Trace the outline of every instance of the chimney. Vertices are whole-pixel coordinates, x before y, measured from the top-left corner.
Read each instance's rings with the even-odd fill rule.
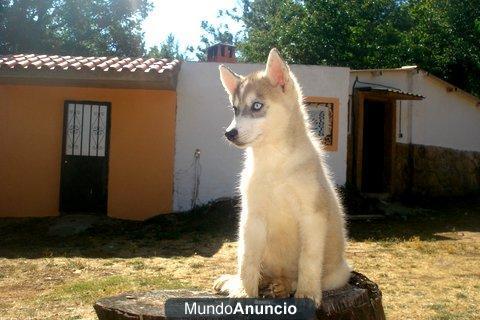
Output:
[[[236,61],[235,52],[235,46],[227,44],[217,43],[219,44],[212,45],[211,47],[207,48],[207,61],[210,62],[217,62],[234,63],[238,61]]]

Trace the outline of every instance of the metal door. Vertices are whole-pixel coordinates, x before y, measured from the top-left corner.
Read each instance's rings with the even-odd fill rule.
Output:
[[[60,211],[64,213],[100,213],[105,214],[107,210],[108,188],[108,164],[110,120],[110,103],[105,102],[73,101],[66,101],[64,107],[64,126],[62,156],[60,202]]]

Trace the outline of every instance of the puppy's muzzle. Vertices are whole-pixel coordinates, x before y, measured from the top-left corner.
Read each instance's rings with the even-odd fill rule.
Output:
[[[238,130],[234,128],[229,131],[225,132],[225,135],[228,140],[233,142],[234,141],[237,139],[238,135]]]

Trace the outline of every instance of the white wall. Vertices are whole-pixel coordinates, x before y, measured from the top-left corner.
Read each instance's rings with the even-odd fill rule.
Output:
[[[397,125],[396,130],[397,142],[436,146],[469,151],[480,151],[480,108],[476,107],[477,101],[459,92],[448,92],[446,84],[420,70],[411,70],[409,71],[383,71],[381,75],[371,72],[358,72],[352,71],[350,77],[350,95],[356,76],[361,81],[391,86],[404,91],[422,95],[426,99],[418,101],[397,101]],[[403,137],[398,136],[401,131]]]
[[[225,127],[232,121],[232,113],[228,106],[228,98],[220,82],[218,72],[218,63],[204,63],[184,62],[181,68],[177,89],[176,147],[175,154],[174,193],[174,202],[173,207],[175,211],[187,210],[191,208],[195,178],[193,162],[195,150],[199,148],[201,153],[199,162],[201,166],[199,191],[197,204],[203,204],[215,199],[223,197],[231,197],[235,194],[239,174],[242,168],[242,151],[231,146],[225,142],[223,136]],[[338,148],[336,152],[327,152],[327,163],[330,167],[336,183],[340,185],[344,185],[346,178],[346,142],[349,69],[314,66],[293,65],[292,70],[296,75],[303,89],[304,95],[330,97],[337,97],[340,101]],[[244,74],[264,68],[262,64],[243,64],[239,63],[228,65],[237,73]]]
[[[477,102],[458,92],[448,92],[445,84],[421,72],[414,75],[414,85],[426,99],[420,103],[419,108],[414,108],[413,113],[412,133],[413,137],[412,141],[416,144],[429,145],[444,147],[460,150],[473,151],[480,151],[480,108],[476,106]]]

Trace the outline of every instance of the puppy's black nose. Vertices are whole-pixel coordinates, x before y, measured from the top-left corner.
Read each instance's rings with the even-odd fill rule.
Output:
[[[225,135],[228,140],[233,141],[237,138],[238,134],[238,130],[234,128],[235,129],[233,129],[229,131],[225,132]]]

